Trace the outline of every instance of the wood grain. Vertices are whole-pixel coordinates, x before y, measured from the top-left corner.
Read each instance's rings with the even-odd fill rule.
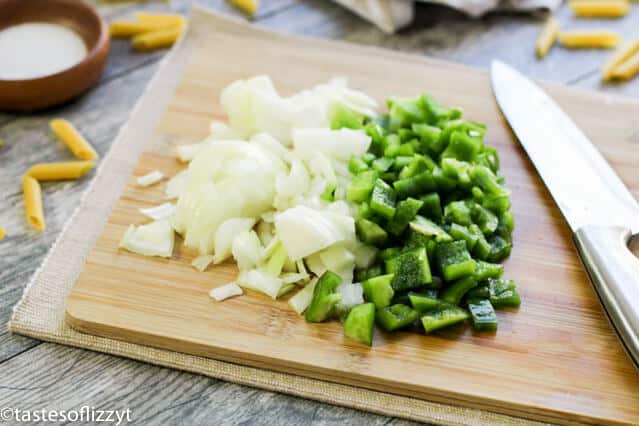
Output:
[[[378,333],[371,351],[345,340],[339,323],[316,325],[306,324],[281,301],[276,303],[256,294],[217,304],[206,298],[211,287],[234,279],[234,266],[227,264],[200,275],[189,264],[194,254],[179,247],[171,260],[150,259],[117,250],[117,243],[127,225],[143,221],[137,208],[162,202],[162,186],[144,190],[136,187],[132,176],[68,300],[67,314],[71,325],[85,332],[251,365],[424,398],[556,422],[630,423],[639,416],[639,379],[607,323],[572,246],[569,229],[495,107],[486,74],[456,65],[383,51],[321,41],[293,39],[218,20],[215,25],[197,25],[192,35],[193,57],[154,138],[180,143],[191,142],[205,136],[210,119],[223,116],[216,99],[222,87],[235,79],[261,73],[273,75],[277,86],[288,93],[337,75],[348,76],[354,85],[382,100],[385,96],[428,92],[448,104],[463,106],[468,116],[489,124],[488,142],[501,150],[503,171],[513,191],[513,208],[517,225],[514,237],[515,250],[506,264],[507,274],[518,282],[525,303],[519,311],[500,314],[500,331],[494,336],[477,335],[462,327],[430,337],[409,333],[393,335]],[[639,112],[639,103],[610,97],[605,112],[600,109],[601,96],[551,86],[555,98],[575,117],[635,193],[639,190],[639,176],[632,172],[639,161],[639,153],[629,152],[629,136],[637,130],[621,117]],[[180,169],[165,143],[142,156],[134,176],[158,169],[171,176]],[[234,51],[232,63],[216,60]],[[268,53],[258,58],[250,52],[256,50]]]

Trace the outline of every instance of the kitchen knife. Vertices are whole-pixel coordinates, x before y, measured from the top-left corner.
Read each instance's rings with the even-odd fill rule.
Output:
[[[628,248],[631,237],[639,232],[639,205],[622,181],[587,137],[546,93],[523,75],[502,62],[493,61],[491,73],[493,88],[497,102],[514,132],[535,166],[573,232],[573,236],[578,252],[604,308],[632,361],[639,369],[639,261]]]

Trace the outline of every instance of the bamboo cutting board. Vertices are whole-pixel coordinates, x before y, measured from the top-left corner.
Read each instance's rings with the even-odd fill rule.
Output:
[[[486,73],[460,66],[373,48],[280,35],[198,12],[194,14],[188,36],[179,47],[190,57],[174,95],[158,122],[155,134],[149,134],[149,149],[143,154],[90,255],[67,302],[67,322],[78,331],[248,365],[451,404],[456,404],[524,417],[560,423],[628,424],[639,423],[639,374],[626,357],[602,311],[575,252],[567,226],[543,184],[496,108]],[[164,203],[164,184],[145,189],[137,187],[134,178],[156,169],[171,177],[184,167],[174,159],[174,145],[194,142],[207,135],[210,120],[224,118],[217,96],[228,82],[258,74],[271,74],[278,88],[287,94],[339,75],[348,77],[353,86],[375,96],[381,102],[389,95],[414,95],[426,91],[446,103],[463,107],[468,117],[488,124],[487,142],[500,149],[503,172],[513,193],[513,210],[516,222],[512,255],[506,263],[506,276],[516,280],[524,303],[518,311],[499,311],[499,330],[495,335],[475,333],[463,325],[432,336],[409,333],[386,334],[377,330],[372,349],[344,339],[340,323],[308,324],[282,301],[275,302],[255,292],[217,304],[206,295],[211,288],[235,279],[236,269],[230,262],[200,274],[189,265],[195,254],[178,244],[171,260],[148,258],[116,249],[127,225],[146,221],[137,209]],[[548,89],[594,141],[636,196],[639,189],[639,151],[639,102],[554,86]],[[566,159],[566,172],[570,173],[570,159]]]

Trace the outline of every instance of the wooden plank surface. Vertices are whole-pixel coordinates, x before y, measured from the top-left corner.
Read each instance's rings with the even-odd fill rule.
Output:
[[[500,150],[503,173],[513,191],[513,212],[517,223],[513,254],[506,264],[507,276],[516,279],[524,301],[522,309],[500,315],[500,330],[495,336],[479,335],[461,326],[433,337],[413,333],[377,334],[372,350],[344,340],[341,323],[308,325],[282,301],[274,302],[256,293],[219,304],[206,296],[211,287],[234,280],[236,271],[231,263],[212,268],[206,273],[198,273],[189,264],[195,254],[179,246],[171,260],[147,258],[117,249],[117,244],[128,225],[144,221],[137,209],[164,202],[163,185],[141,190],[133,176],[111,215],[67,303],[67,317],[71,325],[84,332],[240,363],[433,400],[458,404],[550,421],[585,421],[593,423],[629,423],[639,417],[639,376],[617,343],[572,246],[570,233],[561,215],[495,107],[487,75],[477,70],[385,51],[358,48],[351,45],[294,39],[199,15],[193,20],[192,59],[153,139],[192,142],[206,137],[209,121],[224,114],[215,100],[224,86],[235,79],[261,74],[273,75],[276,86],[288,94],[336,76],[347,76],[353,85],[376,97],[381,104],[386,96],[428,92],[446,104],[462,106],[469,118],[488,124],[487,142]],[[621,117],[639,114],[639,102],[608,98],[606,111],[601,111],[602,96],[555,87],[552,91],[559,103],[575,117],[633,191],[639,193],[638,153],[628,153],[632,135],[639,127]],[[183,168],[173,157],[174,147],[163,145],[144,154],[133,175],[141,176],[156,168],[171,177]],[[233,52],[233,62],[218,61]],[[258,58],[251,49],[267,53]]]
[[[47,118],[59,115],[73,118],[74,123],[84,131],[92,132],[92,142],[102,154],[107,151],[116,133],[156,68],[164,50],[150,55],[134,53],[125,41],[114,41],[108,67],[100,86],[77,101],[44,113],[24,115],[0,114],[0,136],[6,143],[0,150],[0,225],[6,227],[9,235],[0,245],[0,365],[1,377],[11,378],[13,385],[27,388],[34,370],[47,369],[52,376],[65,374],[65,397],[79,407],[88,403],[103,406],[112,402],[111,396],[126,394],[129,402],[146,397],[149,401],[146,409],[151,410],[154,404],[164,408],[164,400],[134,386],[140,370],[139,363],[113,357],[110,372],[123,376],[130,375],[132,380],[104,381],[99,394],[88,392],[90,382],[82,380],[76,371],[65,372],[59,360],[79,351],[54,345],[41,345],[38,341],[6,333],[6,325],[13,305],[17,302],[29,278],[39,265],[74,208],[86,185],[86,181],[48,184],[45,190],[45,202],[49,227],[44,235],[36,235],[29,230],[22,217],[22,198],[18,183],[19,177],[33,161],[57,161],[71,157],[48,137]],[[475,21],[442,7],[418,4],[415,24],[399,34],[389,36],[327,0],[273,0],[265,3],[255,24],[280,31],[362,43],[484,66],[492,56],[498,56],[535,77],[593,89],[608,93],[639,96],[639,81],[603,87],[599,82],[598,69],[608,52],[574,52],[556,47],[545,61],[536,61],[531,53],[534,39],[541,26],[541,20],[523,15],[494,14]],[[251,399],[251,405],[230,398],[225,401],[228,412],[247,413],[241,420],[249,422],[263,422],[276,407],[291,407],[282,423],[306,424],[331,423],[364,423],[371,418],[360,412],[333,407],[284,395],[237,387],[244,392],[263,396]],[[169,3],[160,2],[100,4],[100,12],[109,20],[123,17],[135,10],[170,11],[186,12],[192,0],[174,0]],[[202,411],[213,421],[223,421],[226,412],[200,405],[176,404],[166,408],[167,424],[180,423],[178,419],[199,419]],[[42,401],[54,400],[51,395],[63,392],[61,387],[35,387],[21,393],[23,408],[39,408]],[[158,387],[171,387],[173,383],[200,379],[192,374],[146,366],[149,375],[159,375]],[[606,25],[628,37],[637,36],[638,15],[636,6],[631,17],[617,21],[593,21],[597,25]],[[222,0],[199,0],[205,5],[235,16],[242,16]],[[587,23],[573,19],[567,5],[558,12],[561,20],[575,26]],[[207,392],[224,391],[225,384],[207,379]],[[13,392],[3,392],[0,383],[0,406],[4,406]],[[9,362],[13,358],[23,360],[20,366]]]

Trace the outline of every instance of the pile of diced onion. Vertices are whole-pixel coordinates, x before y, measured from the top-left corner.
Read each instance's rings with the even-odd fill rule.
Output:
[[[376,102],[361,92],[349,89],[344,80],[336,79],[289,97],[280,96],[267,76],[233,82],[221,93],[221,103],[228,117],[228,123],[212,122],[210,136],[199,144],[178,146],[178,159],[189,163],[188,168],[169,180],[166,190],[167,198],[177,199],[177,204],[167,203],[143,211],[153,222],[138,226],[131,225],[122,238],[120,247],[143,255],[168,257],[172,255],[175,233],[179,234],[187,247],[197,250],[200,255],[193,262],[194,267],[203,272],[211,263],[219,264],[233,257],[240,271],[235,282],[213,289],[210,296],[218,300],[242,294],[242,288],[261,292],[275,299],[295,292],[288,302],[300,315],[310,303],[317,276],[330,269],[344,279],[339,291],[342,295],[341,309],[363,302],[361,285],[353,283],[353,269],[368,267],[375,259],[376,249],[361,243],[356,238],[354,220],[355,208],[345,200],[345,189],[351,179],[347,165],[350,157],[364,155],[370,144],[370,137],[360,130],[330,128],[331,113],[345,109],[367,116],[375,115]]]

